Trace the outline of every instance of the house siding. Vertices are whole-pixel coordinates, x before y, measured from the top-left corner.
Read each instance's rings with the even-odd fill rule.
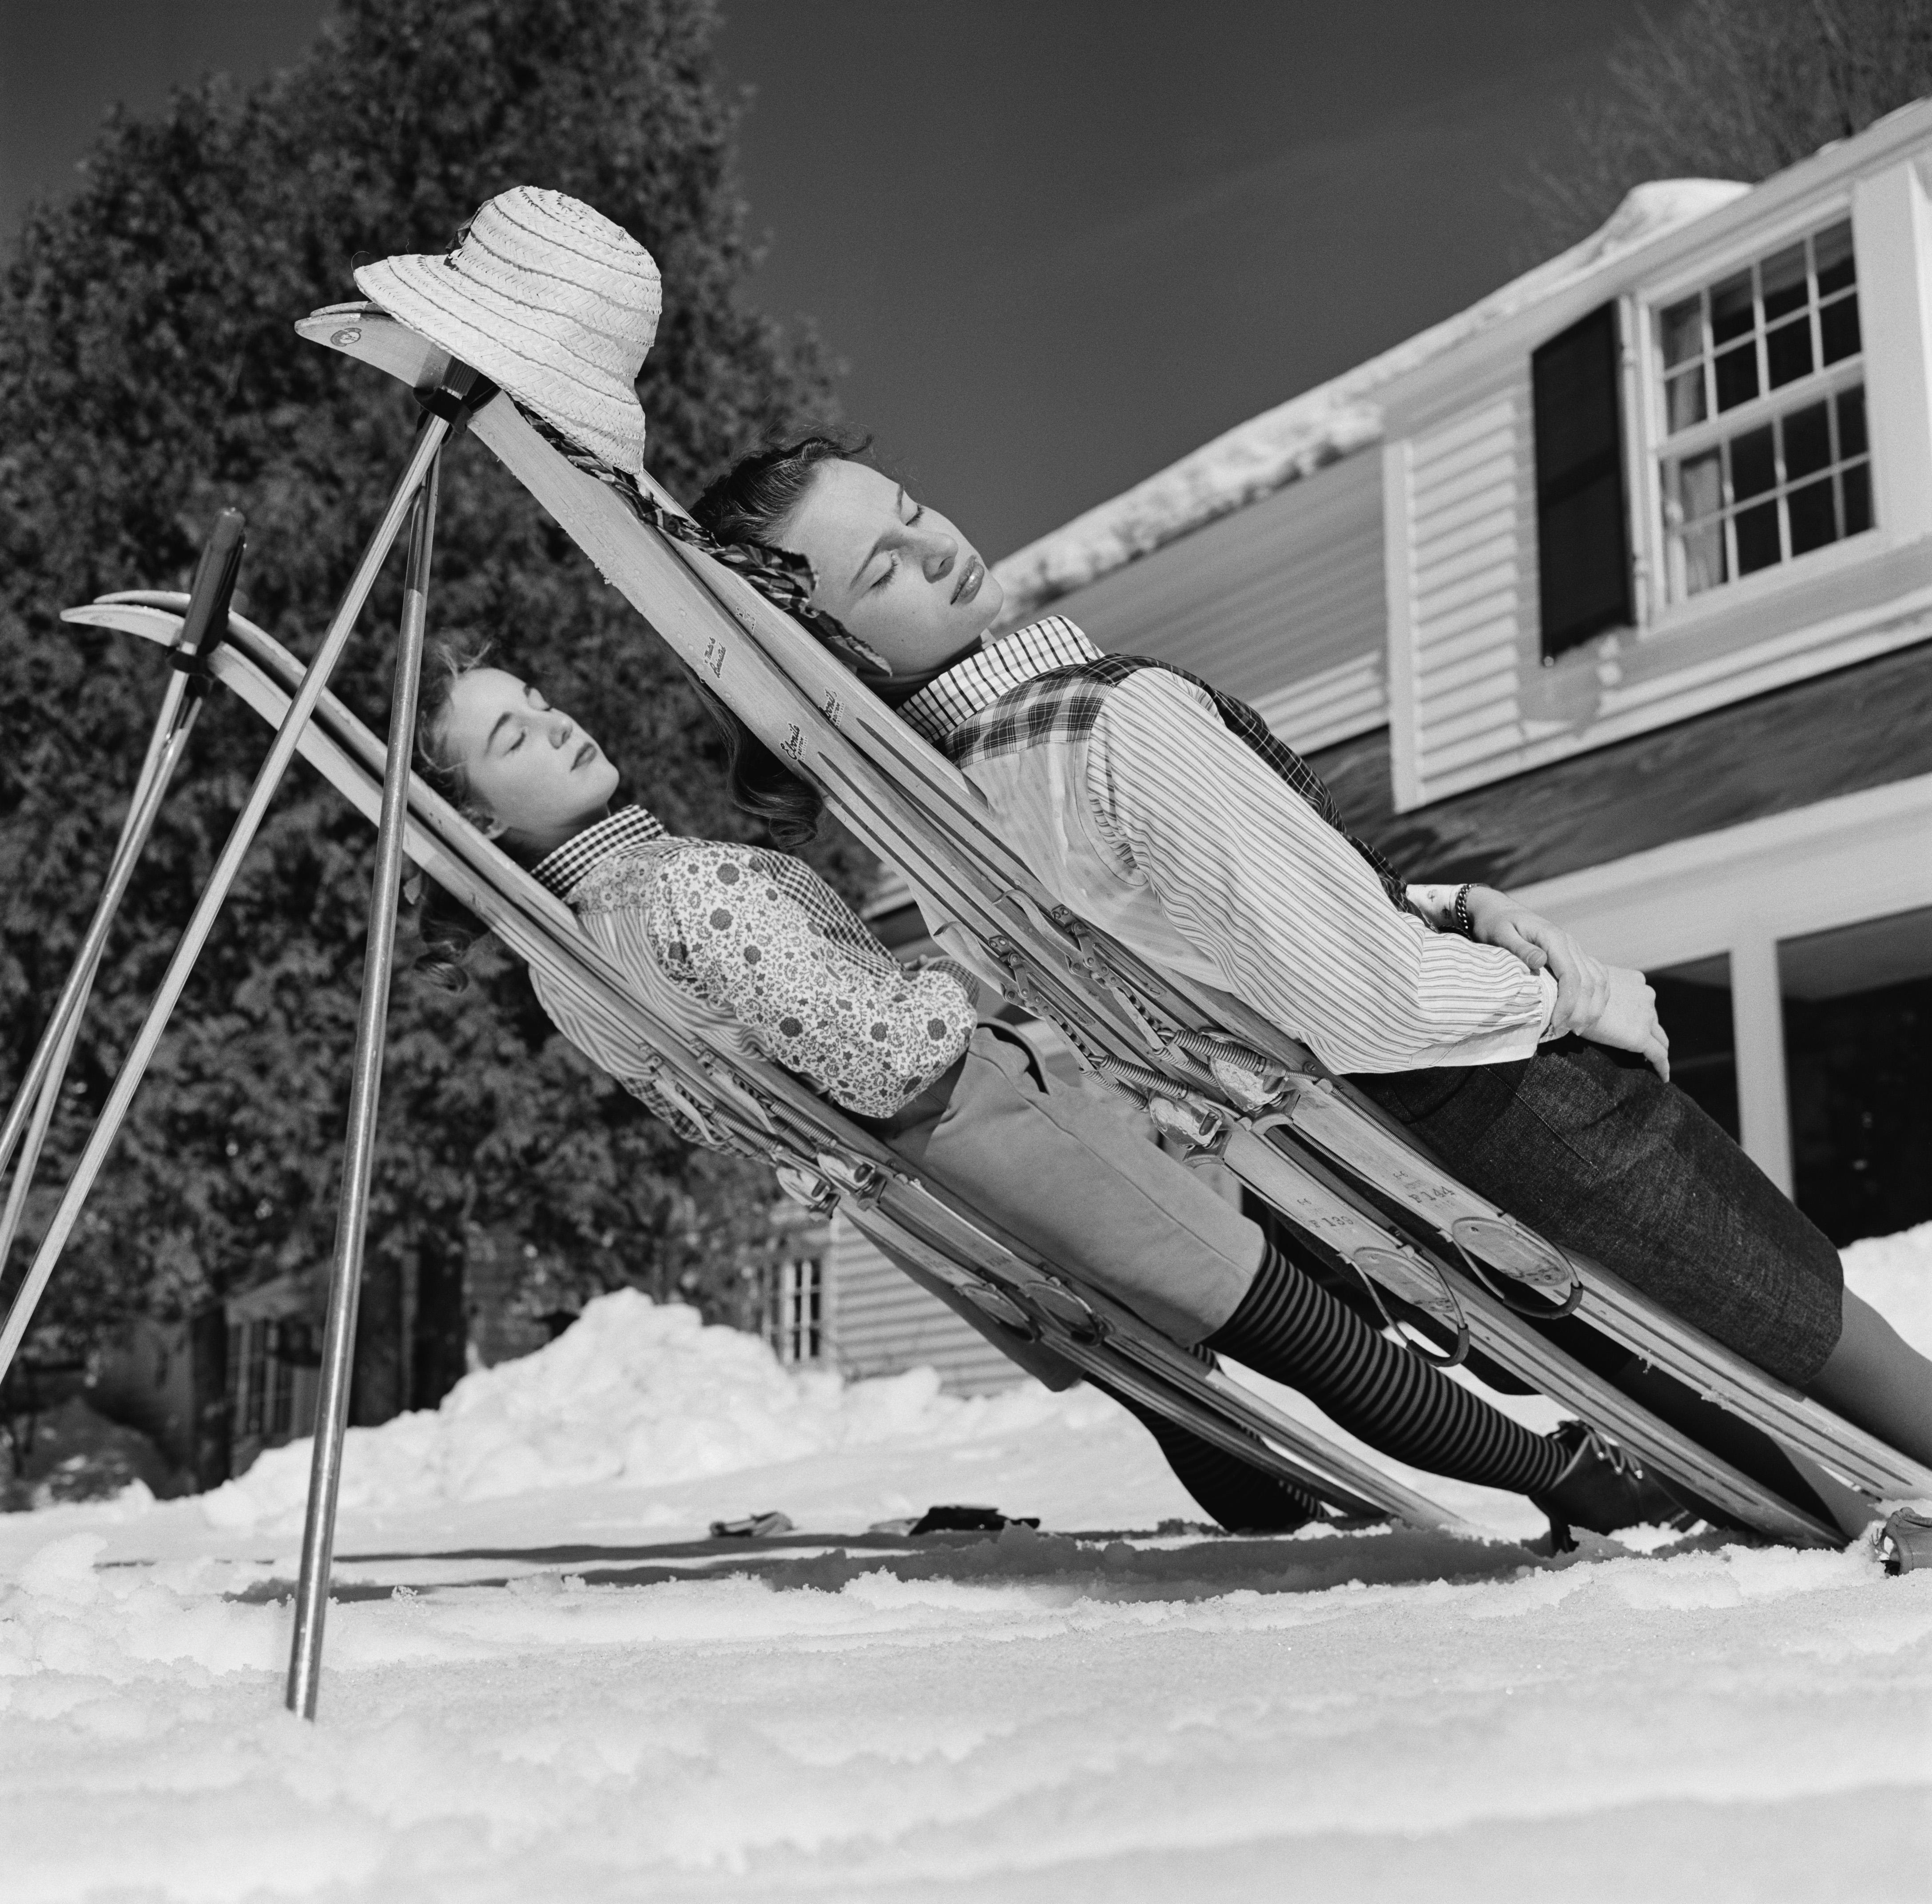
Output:
[[[1932,166],[1932,111],[1920,105],[1883,129],[1818,156],[1709,216],[1634,252],[1431,362],[1388,394],[1384,448],[1392,778],[1396,809],[1406,812],[1932,637],[1932,217],[1924,174]],[[1870,424],[1876,526],[1675,603],[1666,598],[1658,463],[1670,453],[1663,424],[1652,313],[1665,303],[1848,214],[1855,232],[1863,349],[1838,377],[1821,368],[1814,391],[1862,380]],[[1617,302],[1624,346],[1624,413],[1635,577],[1634,621],[1545,661],[1538,624],[1530,363],[1534,349],[1604,301]],[[1743,422],[1776,412],[1771,391]]]
[[[1382,724],[1387,718],[1382,497],[1378,454],[1372,450],[1334,463],[1232,514],[1214,521],[1053,604],[1108,652],[1149,655],[1185,668],[1255,705],[1282,739],[1299,748],[1320,746]]]
[[[842,1219],[832,1219],[827,1276],[836,1294],[832,1351],[841,1371],[855,1378],[892,1375],[920,1366],[932,1366],[949,1393],[969,1394],[1004,1390],[1028,1378],[988,1341],[905,1275]]]
[[[1826,800],[1932,772],[1932,646],[1922,645],[1786,688],[1404,813],[1391,798],[1390,734],[1384,730],[1318,752],[1312,762],[1335,793],[1350,829],[1379,847],[1408,877],[1424,880],[1476,880],[1511,889]]]

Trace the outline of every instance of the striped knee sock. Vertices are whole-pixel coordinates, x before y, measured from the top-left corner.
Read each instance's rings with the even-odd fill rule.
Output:
[[[1270,1246],[1254,1282],[1231,1319],[1208,1340],[1210,1348],[1303,1393],[1353,1435],[1405,1463],[1456,1479],[1526,1494],[1549,1489],[1568,1464],[1570,1453],[1552,1438],[1534,1435],[1405,1348],[1391,1344]]]

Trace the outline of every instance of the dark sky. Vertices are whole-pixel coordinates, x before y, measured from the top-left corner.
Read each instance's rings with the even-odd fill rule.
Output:
[[[731,79],[757,89],[742,142],[745,186],[769,250],[751,295],[778,316],[809,313],[848,370],[842,392],[851,420],[877,434],[884,456],[991,551],[1005,551],[1132,483],[1216,433],[1390,345],[1481,295],[1520,268],[1532,220],[1513,190],[1534,160],[1560,163],[1569,143],[1564,101],[1602,85],[1606,49],[1636,21],[1639,0],[726,0],[722,52]],[[250,77],[300,52],[327,0],[0,0],[0,231],[10,232],[27,198],[64,190],[108,101],[152,110],[172,85],[215,65]]]

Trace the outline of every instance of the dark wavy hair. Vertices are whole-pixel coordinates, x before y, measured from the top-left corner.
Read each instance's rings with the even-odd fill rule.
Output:
[[[719,543],[781,547],[784,526],[808,493],[824,464],[859,457],[871,447],[871,438],[850,439],[816,433],[788,444],[765,448],[744,457],[705,490],[691,511],[699,525]],[[735,806],[763,821],[776,844],[789,848],[804,846],[816,837],[823,816],[824,801],[818,790],[798,776],[754,736],[705,682],[693,673],[692,682],[725,745],[729,793]]]
[[[454,688],[464,676],[487,663],[492,649],[488,641],[466,633],[453,632],[427,643],[424,654],[415,765],[420,778],[474,823],[486,823],[494,817],[478,808],[460,762],[448,748],[448,719]],[[476,942],[490,934],[488,925],[425,874],[419,874],[420,888],[411,901],[410,919],[422,948],[410,967],[413,976],[441,989],[460,993],[471,982],[464,961]]]

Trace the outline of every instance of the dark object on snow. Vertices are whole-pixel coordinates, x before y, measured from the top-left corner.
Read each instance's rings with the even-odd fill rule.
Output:
[[[1683,1504],[1626,1450],[1580,1420],[1563,1423],[1556,1438],[1574,1450],[1569,1462],[1552,1486],[1530,1497],[1535,1506],[1550,1518],[1552,1553],[1567,1551],[1576,1544],[1570,1533],[1573,1524],[1607,1536],[1630,1525],[1672,1523],[1684,1513]]]
[[[907,1530],[913,1537],[938,1532],[997,1532],[1011,1525],[1038,1528],[1040,1517],[1011,1517],[992,1507],[945,1504],[931,1507]]]
[[[1895,1576],[1914,1571],[1932,1570],[1932,1516],[1913,1509],[1900,1509],[1887,1520],[1880,1537],[1878,1551],[1887,1573]]]
[[[712,1538],[764,1538],[791,1531],[795,1525],[788,1516],[778,1510],[766,1510],[733,1521],[720,1521],[710,1523],[710,1531]]]

